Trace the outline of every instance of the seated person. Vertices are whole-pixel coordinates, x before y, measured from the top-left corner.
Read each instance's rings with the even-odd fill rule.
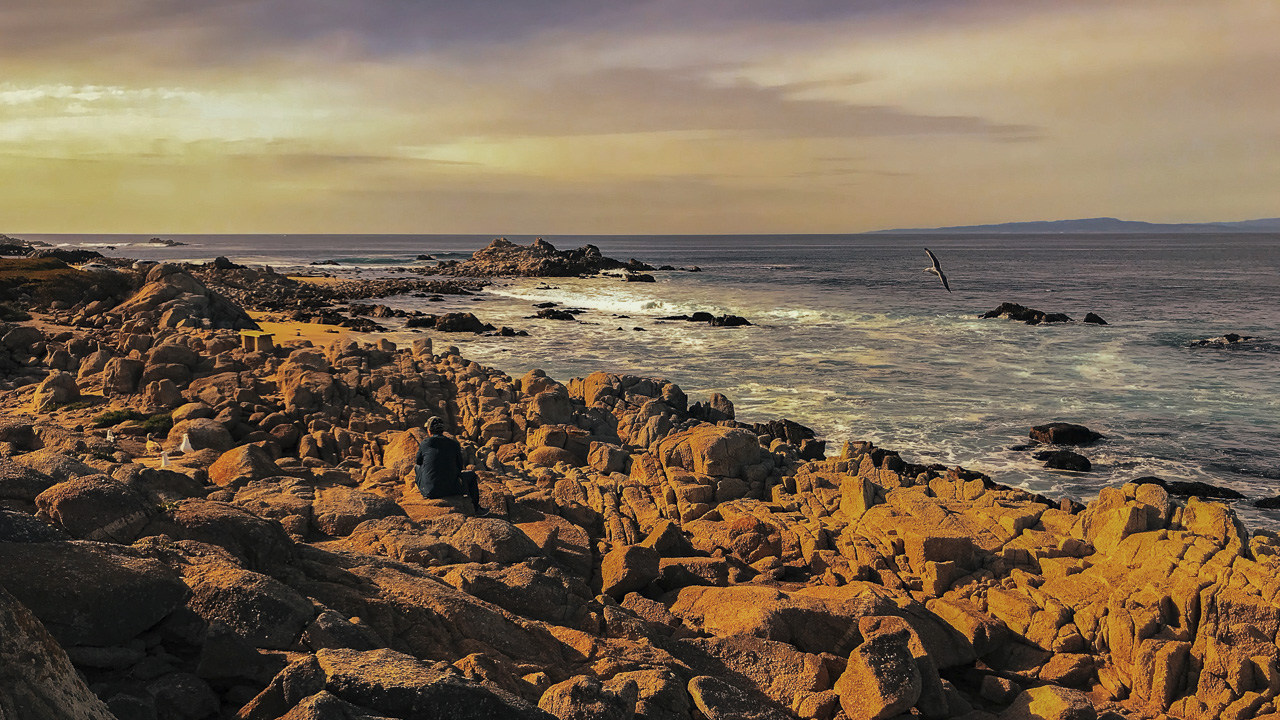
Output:
[[[419,489],[424,498],[437,499],[465,494],[469,497],[475,509],[477,518],[487,516],[490,512],[481,508],[477,474],[463,469],[465,463],[460,443],[444,434],[444,422],[438,417],[431,417],[424,426],[428,435],[420,444],[416,459],[416,478]]]

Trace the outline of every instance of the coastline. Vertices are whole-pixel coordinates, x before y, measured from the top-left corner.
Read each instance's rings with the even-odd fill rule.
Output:
[[[602,371],[561,382],[536,369],[518,378],[467,359],[434,334],[399,347],[351,328],[293,320],[276,323],[272,348],[245,350],[238,330],[261,326],[262,311],[248,312],[200,282],[211,270],[158,265],[137,272],[138,287],[113,295],[86,276],[85,297],[54,300],[40,322],[16,321],[6,331],[4,519],[0,544],[5,610],[44,624],[56,642],[41,645],[40,661],[64,678],[63,700],[92,705],[90,688],[131,698],[139,664],[164,654],[177,662],[150,683],[177,683],[243,717],[281,716],[304,700],[283,692],[301,677],[320,693],[362,697],[366,711],[394,711],[354,689],[401,681],[423,703],[446,689],[514,717],[540,717],[537,708],[616,703],[655,717],[726,717],[750,707],[757,717],[853,717],[868,711],[971,718],[1012,717],[1019,707],[1070,707],[1077,718],[1109,712],[1194,718],[1258,716],[1276,707],[1267,669],[1274,668],[1280,543],[1274,533],[1247,530],[1221,503],[1176,499],[1152,483],[1108,487],[1088,506],[1004,486],[965,468],[915,464],[867,442],[826,449],[805,427],[784,421],[739,423],[731,397],[690,398],[671,381]],[[412,485],[412,458],[424,419],[443,416],[482,475],[482,501],[494,517],[472,518],[465,504],[424,500]],[[173,462],[161,473],[143,439],[166,418],[173,427],[156,433]],[[48,572],[72,566],[84,591],[60,596]],[[1230,668],[1259,667],[1244,681]],[[316,297],[315,318],[333,312]],[[195,449],[177,453],[185,434]]]

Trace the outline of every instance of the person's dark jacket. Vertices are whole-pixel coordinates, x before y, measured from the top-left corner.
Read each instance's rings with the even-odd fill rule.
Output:
[[[461,447],[457,441],[444,435],[427,436],[420,444],[416,460],[417,467],[416,476],[418,487],[424,497],[433,499],[465,494],[458,477],[465,463]]]

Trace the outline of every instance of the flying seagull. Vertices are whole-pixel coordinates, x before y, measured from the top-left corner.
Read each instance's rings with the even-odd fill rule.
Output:
[[[925,251],[932,263],[932,267],[923,270],[935,274],[940,280],[944,287],[950,294],[951,291],[946,276],[942,271],[938,260],[934,254],[925,247]]]

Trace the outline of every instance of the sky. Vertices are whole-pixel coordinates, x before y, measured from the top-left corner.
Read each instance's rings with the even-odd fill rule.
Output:
[[[1280,216],[1280,7],[1276,0],[558,0],[4,0],[0,5],[0,233],[478,233],[482,234],[819,233],[1103,216],[1159,222],[1221,221]]]

